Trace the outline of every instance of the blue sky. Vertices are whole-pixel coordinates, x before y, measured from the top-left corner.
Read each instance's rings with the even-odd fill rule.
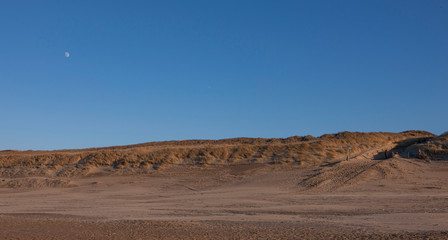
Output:
[[[55,149],[118,145],[177,139],[213,139],[237,137],[284,137],[310,134],[315,136],[342,131],[383,131],[396,132],[414,129],[426,130],[438,134],[448,130],[448,2],[443,0],[425,1],[228,1],[0,1],[0,149]],[[71,52],[67,59],[64,52]]]

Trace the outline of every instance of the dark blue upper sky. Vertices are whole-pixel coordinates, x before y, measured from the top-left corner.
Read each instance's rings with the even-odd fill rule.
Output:
[[[316,135],[345,131],[399,131],[419,129],[439,134],[448,129],[448,2],[444,0],[362,1],[207,1],[1,1],[0,7],[0,149],[54,149],[117,145],[176,139],[211,139],[237,137],[286,137],[294,135]],[[66,58],[64,52],[70,52],[70,57]]]

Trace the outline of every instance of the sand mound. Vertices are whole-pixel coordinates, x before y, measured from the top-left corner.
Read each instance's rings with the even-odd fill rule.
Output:
[[[334,191],[356,185],[364,182],[385,179],[402,178],[408,174],[419,172],[421,172],[424,167],[425,163],[420,161],[405,159],[397,157],[381,160],[357,159],[349,160],[323,166],[315,170],[313,174],[307,177],[298,184],[307,191]]]

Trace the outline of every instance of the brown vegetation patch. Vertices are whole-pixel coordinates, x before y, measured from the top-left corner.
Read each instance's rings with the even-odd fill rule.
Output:
[[[335,134],[327,134],[317,138],[311,136],[267,139],[263,138],[240,138],[217,140],[195,140],[156,142],[125,146],[71,150],[43,151],[0,151],[0,176],[16,177],[27,176],[65,177],[76,176],[86,176],[96,168],[109,168],[112,172],[133,174],[138,173],[147,173],[173,164],[205,166],[210,165],[219,165],[256,163],[275,164],[298,164],[302,166],[317,166],[321,164],[337,162],[346,157],[349,145],[351,156],[356,156],[366,151],[381,147],[400,146],[404,144],[412,144],[423,139],[434,137],[431,133],[420,131],[409,131],[400,133],[393,133],[375,132],[371,133],[349,132],[343,132]]]

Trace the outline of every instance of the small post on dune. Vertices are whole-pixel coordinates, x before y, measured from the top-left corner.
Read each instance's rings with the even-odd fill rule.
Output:
[[[349,145],[348,150],[347,160],[351,159],[350,158],[350,150],[352,149]]]

